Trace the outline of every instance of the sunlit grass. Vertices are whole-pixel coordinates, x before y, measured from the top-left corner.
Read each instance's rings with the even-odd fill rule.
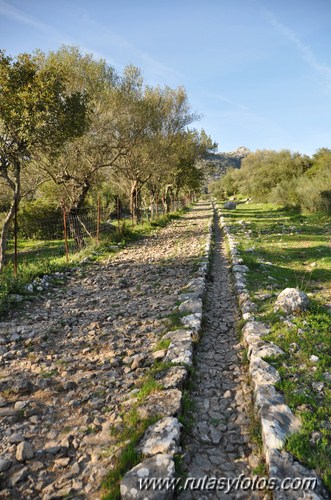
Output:
[[[331,320],[330,313],[325,306],[331,306],[331,261],[330,236],[331,222],[330,217],[322,214],[307,215],[268,204],[245,204],[239,203],[236,210],[222,212],[237,240],[243,262],[250,270],[247,274],[248,288],[258,308],[256,318],[268,322],[271,326],[271,334],[264,339],[273,342],[284,350],[284,355],[267,361],[278,369],[281,379],[276,388],[284,393],[287,404],[300,417],[302,424],[300,432],[289,438],[285,448],[309,467],[315,469],[331,492]],[[286,287],[298,288],[310,296],[309,310],[286,321],[280,314],[274,312],[274,306],[277,295]]]

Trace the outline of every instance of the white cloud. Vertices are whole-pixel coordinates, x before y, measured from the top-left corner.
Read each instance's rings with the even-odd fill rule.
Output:
[[[236,108],[238,108],[245,111],[249,111],[249,107],[245,105],[238,102],[232,100],[220,94],[204,91],[201,93],[207,97],[226,103]]]
[[[320,63],[310,47],[303,42],[292,29],[285,25],[281,23],[271,11],[265,10],[264,13],[265,16],[271,24],[273,26],[278,29],[281,34],[295,46],[299,51],[303,59],[307,62],[311,69],[312,69],[321,75],[326,83],[328,88],[331,89],[331,67]]]
[[[10,4],[4,0],[0,0],[0,13],[4,16],[12,19],[22,24],[28,25],[39,31],[51,34],[57,38],[59,38],[63,41],[63,35],[58,31],[48,24],[44,23],[38,19],[15,7]]]
[[[155,82],[151,81],[148,83],[160,83],[160,79],[166,83],[173,84],[172,83],[185,80],[185,76],[172,68],[165,65],[161,62],[155,59],[122,36],[112,31],[108,26],[107,28],[101,24],[93,20],[89,14],[88,15],[85,10],[82,17],[82,21],[91,28],[89,29],[93,34],[93,43],[100,44],[105,48],[122,52],[122,57],[126,58],[125,63],[121,65],[121,69],[128,64],[132,64],[141,66],[144,72],[148,74],[150,81],[151,77]]]

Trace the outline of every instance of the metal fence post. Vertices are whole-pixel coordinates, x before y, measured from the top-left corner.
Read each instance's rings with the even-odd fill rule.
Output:
[[[69,253],[68,244],[67,225],[67,221],[65,205],[63,205],[63,216],[64,234],[65,246],[66,262],[70,261],[69,260]]]

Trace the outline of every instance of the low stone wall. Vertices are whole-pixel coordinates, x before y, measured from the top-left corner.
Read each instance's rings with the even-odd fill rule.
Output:
[[[174,489],[152,490],[139,490],[139,480],[151,478],[166,479],[175,479],[175,468],[174,455],[180,451],[180,439],[182,426],[177,418],[181,411],[182,389],[188,375],[187,368],[193,365],[193,342],[198,340],[202,321],[202,301],[206,285],[206,279],[209,268],[209,262],[213,229],[214,207],[211,205],[209,229],[203,255],[197,272],[182,290],[178,298],[180,302],[177,310],[183,314],[181,321],[183,328],[167,332],[161,339],[170,340],[170,344],[164,357],[164,352],[155,352],[154,357],[173,364],[166,377],[161,380],[164,390],[154,395],[148,406],[143,408],[145,414],[141,417],[146,417],[153,414],[163,415],[163,418],[148,428],[138,446],[138,450],[144,456],[144,460],[125,474],[121,482],[120,490],[122,499],[134,499],[138,500],[147,499],[172,499],[174,495]]]
[[[276,390],[275,385],[280,379],[278,371],[264,360],[263,357],[278,356],[284,352],[272,342],[267,342],[264,338],[270,331],[270,326],[255,319],[254,314],[257,308],[251,299],[247,287],[246,273],[250,270],[244,265],[238,249],[236,240],[231,233],[220,210],[219,212],[221,226],[228,242],[234,279],[234,285],[243,319],[247,321],[242,330],[244,340],[248,348],[249,368],[252,383],[255,409],[259,417],[261,428],[264,454],[269,471],[269,477],[276,479],[279,486],[285,478],[316,478],[317,486],[314,491],[274,491],[273,495],[275,500],[308,499],[316,500],[329,498],[328,493],[316,473],[304,467],[283,449],[287,437],[300,429],[301,422],[286,404],[283,395]]]

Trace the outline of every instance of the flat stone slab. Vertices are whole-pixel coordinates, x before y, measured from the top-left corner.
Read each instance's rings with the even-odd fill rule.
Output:
[[[162,384],[164,389],[176,388],[181,389],[184,385],[187,378],[187,369],[183,366],[173,366],[166,370],[164,370],[155,375],[155,379]]]
[[[191,367],[193,363],[193,352],[192,341],[183,341],[183,342],[172,344],[169,347],[166,355],[164,359],[165,362],[178,363],[183,363]]]
[[[167,353],[165,357],[165,362],[180,363],[184,363],[190,366],[192,365],[193,352],[191,331],[186,330],[182,329],[169,332],[162,337],[162,339],[170,339],[171,343],[168,348]]]
[[[274,385],[281,380],[280,376],[278,372],[274,367],[270,365],[265,361],[258,357],[254,357],[256,358],[251,358],[249,369],[250,375],[251,375],[253,384],[255,388],[262,385]]]
[[[182,317],[181,319],[181,323],[188,328],[189,328],[196,332],[199,332],[201,328],[202,315],[199,313],[194,313],[196,314],[192,314]]]
[[[238,273],[246,273],[250,270],[249,269],[246,265],[236,264],[232,267],[233,272]]]
[[[141,418],[148,418],[154,416],[158,416],[161,418],[168,416],[173,416],[178,415],[181,409],[181,399],[182,395],[180,390],[176,389],[170,389],[153,393],[147,398],[145,404],[142,406],[137,408],[137,412]]]
[[[280,404],[284,404],[285,402],[284,396],[277,391],[273,385],[262,385],[257,387],[254,392],[254,396],[255,406],[258,412],[260,412],[261,408]]]
[[[276,344],[270,343],[264,343],[264,342],[260,344],[262,345],[253,345],[251,350],[249,350],[248,354],[251,359],[269,357],[274,356],[272,357],[277,357],[282,355],[285,354],[283,350],[278,346]]]
[[[182,425],[176,417],[165,417],[147,429],[142,439],[138,445],[137,450],[147,457],[153,456],[159,454],[168,454],[172,455],[180,450],[179,444],[180,438],[180,433]]]
[[[151,489],[143,488],[143,481],[150,478],[167,479],[175,478],[175,465],[172,456],[168,454],[159,454],[145,460],[126,473],[120,484],[120,488],[121,498],[125,500],[133,499],[138,500],[170,500],[174,498],[174,492],[170,489]]]
[[[202,302],[201,298],[196,298],[198,299],[190,299],[186,300],[180,304],[178,308],[180,312],[191,313],[202,313]]]
[[[283,480],[289,477],[301,479],[309,478],[317,483],[307,483],[307,487],[302,490],[297,491],[292,489],[285,492],[280,490],[275,490],[273,493],[274,500],[298,500],[299,497],[309,500],[326,500],[331,497],[322,482],[314,472],[306,468],[297,462],[290,454],[283,450],[277,450],[273,449],[268,451],[267,455],[267,459],[269,466],[270,476],[276,479],[278,485],[281,485]]]
[[[255,321],[248,321],[242,330],[244,339],[248,344],[250,344],[257,341],[260,342],[262,337],[269,334],[270,332],[270,327],[267,325],[261,322]]]
[[[179,330],[170,331],[166,333],[166,334],[162,336],[162,340],[171,340],[171,343],[175,344],[179,342],[191,341],[192,337],[191,336],[192,332],[190,330],[182,329],[177,329]]]
[[[264,405],[261,409],[260,413],[262,434],[264,444],[267,449],[282,449],[284,446],[286,438],[291,434],[299,431],[301,424],[299,419],[297,418],[286,404],[277,404],[273,405]]]

